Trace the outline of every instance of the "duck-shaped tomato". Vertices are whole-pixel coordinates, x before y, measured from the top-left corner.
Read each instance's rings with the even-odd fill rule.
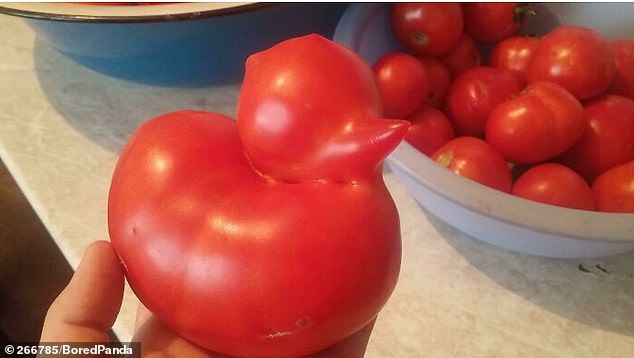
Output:
[[[212,351],[239,356],[276,357],[300,356],[321,350],[351,335],[373,320],[389,297],[398,279],[401,253],[398,211],[382,179],[382,161],[406,135],[407,121],[381,119],[381,104],[369,66],[351,51],[315,34],[288,40],[248,58],[245,77],[241,90],[236,121],[214,112],[183,111],[164,114],[146,122],[131,138],[119,158],[111,183],[108,212],[111,241],[124,266],[128,282],[141,301],[169,327],[191,341]]]

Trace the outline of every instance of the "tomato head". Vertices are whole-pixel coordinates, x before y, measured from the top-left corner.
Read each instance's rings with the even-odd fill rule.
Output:
[[[238,129],[246,152],[255,167],[263,173],[290,181],[325,178],[343,180],[363,176],[377,169],[377,165],[392,147],[404,121],[375,121],[383,116],[380,95],[374,80],[371,68],[357,55],[349,49],[316,35],[309,35],[304,37],[287,40],[248,58],[244,82],[241,89],[237,110]],[[362,145],[370,141],[376,144],[370,147]]]

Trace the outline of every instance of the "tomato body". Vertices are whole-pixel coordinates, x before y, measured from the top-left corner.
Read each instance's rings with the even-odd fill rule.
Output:
[[[370,68],[346,49],[323,38],[313,35],[286,41],[249,58],[236,121],[216,113],[189,111],[167,113],[150,120],[135,132],[121,154],[114,172],[109,194],[108,221],[112,244],[124,266],[126,278],[141,301],[168,327],[189,340],[212,351],[234,356],[295,357],[317,352],[354,333],[374,319],[396,284],[400,262],[400,231],[397,210],[382,180],[381,161],[406,134],[407,122],[380,119],[380,102]],[[298,168],[285,169],[280,160],[290,165],[291,158],[278,156],[276,139],[286,144],[295,139],[301,152],[313,161],[298,156]],[[273,144],[268,156],[248,151],[255,146],[252,125]],[[332,91],[356,89],[355,93],[342,92],[340,98],[316,98],[324,86]],[[335,67],[325,66],[298,59],[315,58]],[[315,155],[316,143],[326,146],[326,151]],[[340,65],[346,76],[332,76]],[[328,101],[344,101],[336,108],[327,105]],[[335,161],[342,175],[333,176]],[[306,78],[317,78],[318,88]],[[307,109],[300,106],[307,103],[316,105]],[[299,145],[303,139],[315,145]],[[350,165],[342,165],[346,154]],[[292,139],[289,131],[301,138]]]
[[[471,2],[463,4],[464,21],[465,32],[469,34],[479,41],[484,42],[496,42],[515,35],[519,32],[532,12],[528,5],[522,4],[516,2],[500,3]]]
[[[601,34],[594,30],[580,26],[566,25],[557,28],[545,35],[541,40],[531,56],[527,71],[527,78],[529,83],[540,81],[552,81],[564,87],[579,99],[588,99],[603,93],[611,85],[616,68],[613,51],[609,43]]]
[[[634,160],[608,170],[602,174],[593,182],[592,188],[598,211],[613,212],[634,213]]]
[[[518,178],[513,185],[512,194],[526,199],[557,206],[583,210],[594,210],[595,206],[592,190],[583,177],[573,170],[563,165],[555,163],[543,163],[535,166],[529,169]]]
[[[587,123],[583,136],[562,156],[562,161],[581,174],[590,182],[598,175],[611,168],[629,161],[634,160],[634,101],[625,97],[614,95],[606,95],[592,101],[584,106],[584,118]]]
[[[439,108],[443,106],[446,93],[451,82],[451,75],[449,69],[445,63],[435,57],[427,56],[423,56],[418,58],[424,65],[429,77],[429,84],[430,84],[428,97],[425,103],[428,105]]]
[[[443,145],[432,155],[432,159],[444,167],[459,175],[470,179],[492,188],[509,193],[512,187],[512,182],[511,173],[507,164],[503,157],[489,144],[483,140],[473,137],[464,136],[454,138]]]
[[[634,99],[634,41],[628,40],[617,40],[610,43],[610,44],[614,52],[616,68],[616,72],[614,76],[613,81],[609,89],[609,93],[619,94]]]
[[[446,111],[458,135],[484,136],[486,122],[490,113],[497,104],[518,94],[524,87],[524,82],[512,73],[505,70],[488,67],[477,67],[465,71],[452,82],[446,97]]]
[[[581,136],[585,129],[586,123],[583,117],[583,107],[575,97],[559,85],[549,82],[537,82],[530,85],[516,97],[505,101],[497,105],[491,112],[486,124],[486,140],[501,152],[510,161],[521,163],[535,163],[547,160],[562,153],[573,145]]]
[[[463,32],[463,15],[461,7],[458,3],[396,3],[392,5],[391,20],[391,26],[398,41],[408,50],[417,55],[431,55],[436,56],[445,53],[455,46]]]
[[[489,55],[489,60],[488,64],[493,67],[509,70],[526,80],[526,71],[531,57],[540,40],[536,37],[520,36],[513,37],[510,37],[495,44]]]
[[[455,136],[453,128],[448,118],[442,111],[430,106],[424,106],[407,118],[411,121],[405,140],[411,144],[417,149],[429,157],[441,146]]]
[[[479,66],[482,62],[482,55],[480,50],[476,45],[475,41],[467,34],[463,34],[454,47],[440,57],[450,70],[452,77],[455,77],[468,69]]]
[[[416,58],[405,53],[397,52],[393,52],[382,56],[372,67],[383,104],[383,116],[390,118],[403,118],[415,111],[427,100],[430,89],[430,81],[429,76],[423,63]]]

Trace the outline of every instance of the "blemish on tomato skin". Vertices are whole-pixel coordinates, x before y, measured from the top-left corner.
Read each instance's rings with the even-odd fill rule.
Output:
[[[263,335],[264,340],[271,340],[278,339],[290,336],[299,333],[300,331],[310,329],[313,325],[312,319],[308,316],[300,316],[295,322],[295,326],[299,329],[290,331],[278,331],[270,333]]]
[[[288,331],[278,331],[280,332],[275,332],[267,334],[266,334],[262,337],[267,340],[271,340],[286,337],[294,334],[296,332]]]
[[[303,330],[311,328],[313,323],[310,317],[306,316],[301,316],[303,317],[298,318],[296,322],[295,323],[298,328]]]

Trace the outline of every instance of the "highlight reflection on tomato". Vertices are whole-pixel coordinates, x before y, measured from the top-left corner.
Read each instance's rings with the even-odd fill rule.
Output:
[[[300,356],[321,350],[353,334],[373,320],[390,295],[398,278],[401,251],[399,217],[394,203],[382,179],[381,162],[406,135],[407,121],[381,119],[381,104],[369,66],[349,50],[315,34],[286,41],[249,58],[237,110],[237,121],[216,113],[189,111],[170,112],[148,121],[133,135],[121,154],[113,176],[109,200],[109,228],[113,246],[125,266],[126,278],[142,302],[166,325],[194,343],[217,352],[239,356],[278,357]]]
[[[513,37],[510,37],[495,44],[489,55],[489,65],[493,67],[505,69],[510,71],[516,74],[523,79],[526,80],[526,71],[531,57],[540,40],[536,37],[524,36],[517,36]]]
[[[611,168],[629,161],[634,160],[634,100],[618,95],[605,95],[586,103],[584,107],[584,119],[587,124],[584,132],[580,139],[568,150],[562,156],[561,161],[573,168],[591,182],[600,174]]]
[[[447,114],[459,135],[467,135],[480,137],[484,136],[486,123],[490,112],[500,103],[517,95],[525,87],[525,81],[511,72],[503,69],[487,67],[475,67],[460,74],[452,83],[447,94],[445,108]]]
[[[616,69],[616,65],[613,51],[607,39],[598,32],[592,29],[580,26],[565,25],[556,28],[544,36],[532,53],[527,69],[527,78],[529,83],[541,81],[551,81],[560,85],[569,91],[580,100],[588,99],[603,93],[611,85]]]
[[[592,189],[597,206],[597,210],[609,212],[634,213],[634,160],[612,168],[606,171],[596,178],[592,185]]]
[[[556,163],[543,163],[534,166],[521,175],[513,184],[512,194],[526,199],[557,206],[583,210],[594,210],[595,206],[592,190],[583,177],[573,170],[563,165]]]
[[[508,193],[510,193],[512,188],[512,179],[511,172],[504,158],[490,144],[479,138],[467,136],[462,136],[451,139],[444,144],[432,155],[432,159],[442,166],[448,169],[456,174],[470,179],[492,188]]]
[[[569,92],[559,85],[549,82],[537,82],[531,84],[517,96],[500,103],[492,110],[486,123],[485,135],[487,141],[493,145],[507,160],[519,163],[538,163],[552,158],[562,153],[571,147],[582,135],[586,127],[586,123],[583,117],[583,108],[580,102]]]

